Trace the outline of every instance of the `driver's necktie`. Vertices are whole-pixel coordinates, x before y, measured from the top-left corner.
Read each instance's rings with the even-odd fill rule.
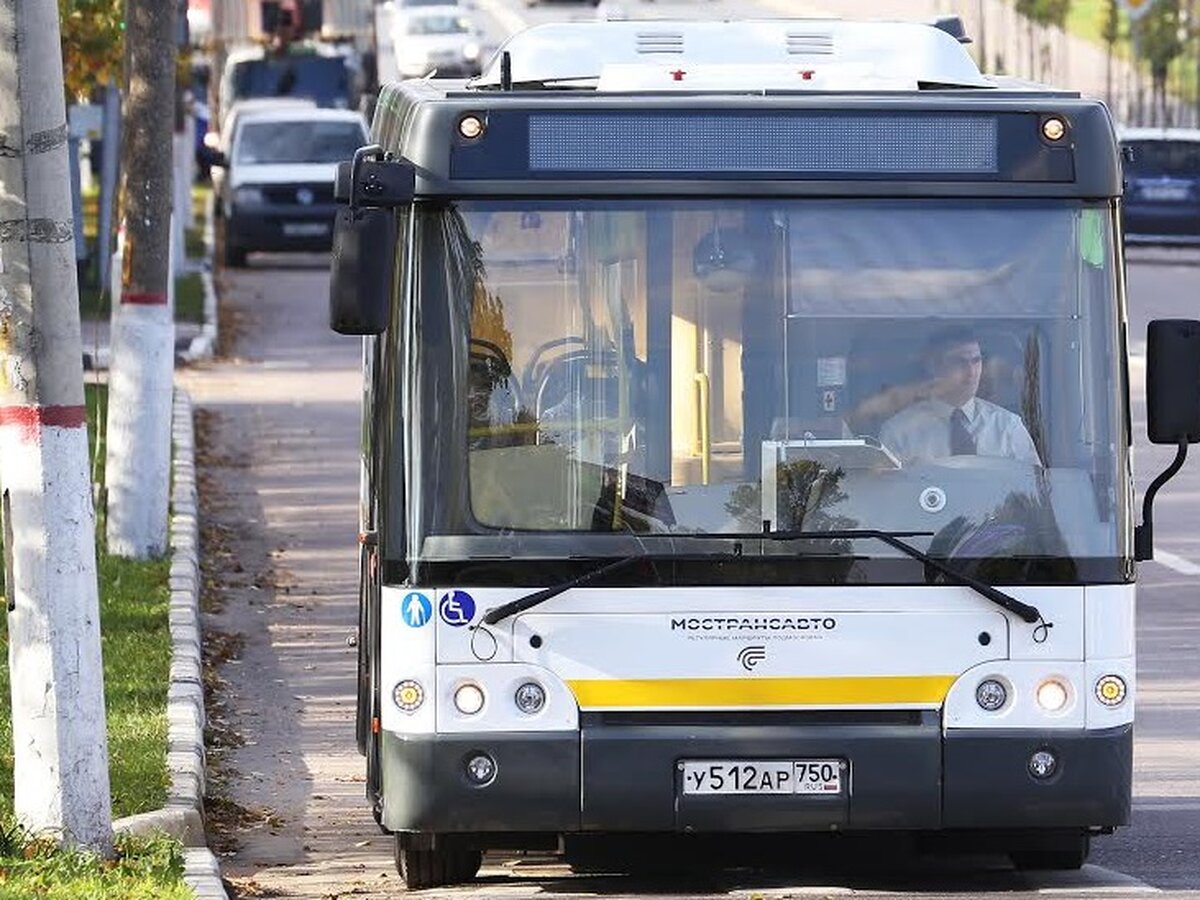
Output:
[[[951,455],[975,455],[977,451],[975,439],[970,432],[967,426],[967,419],[962,409],[956,408],[952,413],[950,419],[950,449]]]

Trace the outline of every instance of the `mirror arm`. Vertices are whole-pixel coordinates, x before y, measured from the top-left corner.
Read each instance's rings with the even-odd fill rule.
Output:
[[[1154,556],[1153,537],[1153,503],[1158,490],[1177,473],[1184,463],[1188,449],[1188,441],[1186,437],[1179,440],[1176,457],[1168,467],[1154,479],[1147,489],[1143,501],[1143,523],[1135,528],[1134,539],[1134,557],[1136,561],[1152,560]]]

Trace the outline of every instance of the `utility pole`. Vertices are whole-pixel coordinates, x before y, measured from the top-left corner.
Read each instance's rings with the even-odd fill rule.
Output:
[[[106,853],[111,847],[111,808],[101,654],[94,522],[88,457],[79,312],[68,175],[67,136],[58,12],[55,0],[0,0],[0,173],[0,488],[6,541],[11,540],[7,588],[14,766],[14,806],[18,819],[32,831],[49,833],[64,843]]]
[[[115,316],[110,370],[106,476],[108,501],[107,534],[109,553],[135,558],[158,556],[167,550],[170,443],[174,361],[174,329],[169,255],[173,196],[173,131],[175,104],[176,4],[159,0],[126,0],[127,85],[121,160],[125,253],[118,309]]]

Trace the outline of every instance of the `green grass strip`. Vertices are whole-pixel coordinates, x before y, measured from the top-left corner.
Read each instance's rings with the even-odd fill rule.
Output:
[[[150,839],[118,838],[113,859],[105,859],[89,853],[56,849],[51,842],[30,839],[9,819],[0,828],[0,900],[159,900],[189,900],[195,896],[183,881],[183,852],[179,842],[163,837]]]
[[[175,282],[175,318],[177,322],[189,322],[202,323],[204,311],[204,294],[201,276],[199,272],[192,272],[177,278]]]

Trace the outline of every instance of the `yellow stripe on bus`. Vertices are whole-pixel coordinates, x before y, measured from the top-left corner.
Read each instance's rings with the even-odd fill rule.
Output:
[[[620,708],[814,706],[941,705],[956,676],[950,675],[927,676],[872,676],[850,677],[654,679],[624,680],[573,680],[567,682],[581,708]]]

